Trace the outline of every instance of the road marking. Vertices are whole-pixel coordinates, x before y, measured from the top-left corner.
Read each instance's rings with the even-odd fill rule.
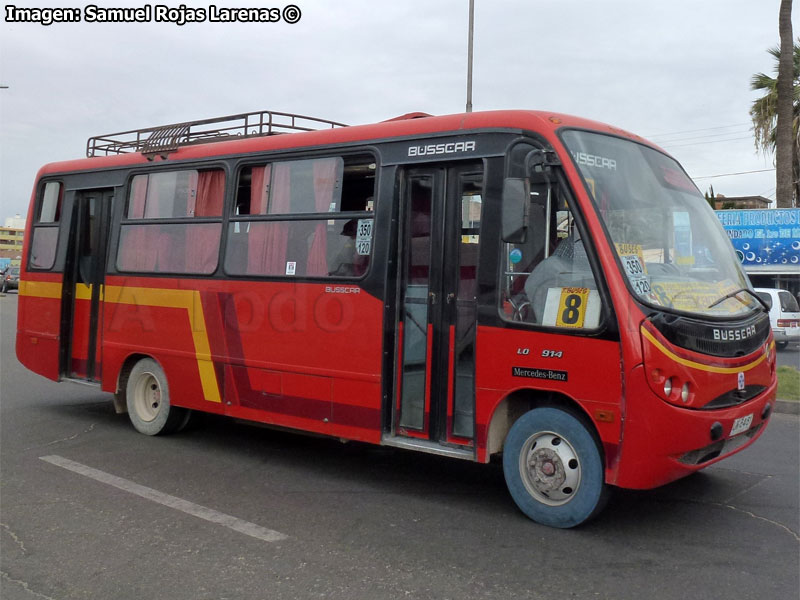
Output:
[[[39,457],[44,461],[146,499],[213,523],[225,526],[233,530],[266,542],[274,542],[283,540],[289,537],[281,533],[191,502],[156,490],[56,455]]]

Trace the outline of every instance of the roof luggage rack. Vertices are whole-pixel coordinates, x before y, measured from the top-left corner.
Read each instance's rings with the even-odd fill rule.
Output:
[[[139,152],[149,157],[173,151],[182,146],[228,140],[232,138],[245,138],[274,135],[299,131],[311,131],[328,128],[344,127],[348,125],[314,117],[271,111],[261,111],[188,122],[165,125],[90,137],[87,142],[86,155],[90,157]]]

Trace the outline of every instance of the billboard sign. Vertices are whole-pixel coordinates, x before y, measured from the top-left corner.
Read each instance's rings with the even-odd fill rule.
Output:
[[[745,267],[774,266],[800,268],[800,209],[772,209],[768,210],[728,210],[716,211],[717,216],[726,231],[741,262]]]

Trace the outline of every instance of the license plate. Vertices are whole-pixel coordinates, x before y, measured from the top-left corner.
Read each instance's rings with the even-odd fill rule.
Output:
[[[736,419],[733,423],[731,431],[730,436],[733,436],[746,431],[750,428],[753,420],[753,413]]]

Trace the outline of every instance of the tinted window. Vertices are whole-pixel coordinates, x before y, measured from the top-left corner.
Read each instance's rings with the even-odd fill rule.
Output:
[[[32,269],[52,269],[55,263],[56,252],[59,234],[59,225],[63,195],[63,185],[59,182],[47,182],[42,188],[35,220],[32,230],[29,254],[29,264]]]
[[[58,182],[49,182],[45,185],[40,207],[37,222],[42,223],[51,223],[59,221],[60,217],[62,196],[62,185]]]
[[[770,294],[765,292],[756,292],[756,293],[761,300],[763,300],[770,309],[772,308],[772,298]]]
[[[121,226],[116,266],[119,271],[208,275],[216,271],[222,230],[221,219],[225,193],[225,177],[222,169],[170,171],[137,175],[131,180],[125,214],[127,218]],[[158,223],[147,223],[154,219],[160,219]]]
[[[184,170],[138,175],[133,178],[129,191],[126,215],[128,219],[137,219],[210,217],[221,216],[224,197],[224,173],[220,170],[197,171],[193,170]]]
[[[53,267],[55,259],[59,228],[55,227],[34,227],[30,249],[30,267],[40,269],[49,269]]]
[[[781,306],[781,310],[785,312],[799,312],[800,309],[796,300],[792,295],[792,294],[786,291],[779,291],[778,294]]]
[[[226,272],[236,275],[331,277],[357,277],[366,273],[371,253],[376,164],[370,156],[329,157],[246,166],[240,171],[233,217],[229,227],[225,264]],[[304,216],[316,213],[320,218]]]

